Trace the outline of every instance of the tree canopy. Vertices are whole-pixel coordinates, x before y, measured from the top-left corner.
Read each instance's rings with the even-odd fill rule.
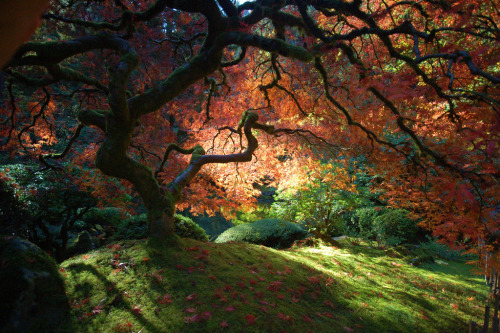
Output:
[[[329,160],[341,161],[350,156],[365,156],[388,203],[405,208],[422,218],[424,225],[453,244],[473,249],[490,263],[498,264],[500,239],[499,211],[500,45],[500,9],[494,0],[431,0],[409,1],[375,0],[258,0],[239,3],[228,0],[104,0],[54,0],[43,16],[42,26],[29,42],[22,45],[1,72],[1,148],[14,156],[25,155],[38,159],[46,167],[57,167],[56,160],[66,158],[76,167],[95,165],[103,174],[120,179],[137,191],[147,209],[150,234],[164,239],[173,232],[173,215],[176,207],[210,212],[252,201],[256,194],[255,183],[270,181],[284,185],[305,182],[307,174]],[[102,196],[110,192],[105,183],[101,188]],[[92,181],[82,175],[81,184]]]

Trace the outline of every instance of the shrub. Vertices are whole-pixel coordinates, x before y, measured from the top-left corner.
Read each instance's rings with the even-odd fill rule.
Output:
[[[278,190],[269,213],[271,217],[279,218],[304,225],[310,233],[317,237],[325,240],[335,236],[343,235],[350,230],[349,219],[353,211],[361,207],[372,206],[374,202],[378,202],[379,193],[372,193],[370,185],[375,176],[370,176],[364,169],[363,165],[353,160],[347,164],[338,162],[322,163],[315,170],[308,173],[308,182],[296,186]]]
[[[186,210],[182,212],[182,216],[187,216],[191,218],[197,225],[204,229],[208,236],[215,239],[219,235],[226,230],[234,225],[228,220],[220,213],[216,212],[214,216],[210,216],[207,214],[202,214],[195,216],[190,213]]]
[[[454,261],[468,259],[473,259],[469,256],[465,256],[461,251],[453,250],[448,246],[442,243],[438,242],[438,240],[427,236],[428,241],[420,243],[419,247],[431,253],[435,256],[447,260]]]
[[[380,207],[368,207],[355,210],[351,217],[351,221],[347,228],[350,235],[354,235],[366,240],[375,240],[380,244],[386,246],[393,246],[401,244],[405,242],[412,242],[416,240],[418,228],[416,220],[409,218],[408,214],[409,212],[403,209],[396,209]]]
[[[0,167],[0,191],[3,197],[0,201],[1,207],[10,207],[7,209],[1,208],[0,223],[7,226],[6,231],[23,237],[36,244],[45,251],[52,254],[59,262],[67,258],[67,246],[72,237],[76,237],[74,225],[79,221],[96,205],[96,201],[88,192],[82,191],[76,186],[66,180],[60,181],[57,175],[49,171],[37,171],[35,167],[23,165],[9,165]]]
[[[33,218],[28,210],[16,194],[13,188],[9,186],[7,177],[3,177],[0,172],[0,224],[2,227],[2,233],[8,235],[18,235],[24,238],[28,238],[29,234],[29,225]]]
[[[286,248],[291,246],[295,240],[301,239],[305,237],[307,233],[305,229],[295,224],[278,219],[263,219],[252,223],[239,225],[227,230],[216,238],[215,243],[222,243],[232,241],[243,241],[255,244],[258,244],[276,248]]]
[[[140,239],[148,237],[147,218],[146,214],[140,214],[142,215],[133,216],[120,223],[114,237],[116,239]],[[188,217],[183,216],[179,214],[175,214],[174,217],[175,233],[181,237],[190,238],[202,241],[208,241],[208,236],[203,229],[196,224],[193,220]]]
[[[348,234],[362,238],[366,240],[375,239],[376,235],[373,229],[373,222],[380,214],[381,216],[382,208],[380,207],[366,207],[364,208],[356,209],[351,216],[350,223],[347,224],[346,229]]]
[[[190,238],[202,241],[208,241],[209,237],[203,229],[190,218],[179,214],[174,214],[175,233],[181,237]]]
[[[387,246],[393,246],[398,245],[404,242],[410,242],[415,240],[417,231],[417,221],[408,217],[408,211],[401,209],[384,209],[383,214],[373,219],[373,231],[378,242]]]
[[[145,213],[140,215],[133,216],[124,220],[117,225],[117,229],[113,236],[113,238],[117,240],[128,239],[142,239],[147,237],[148,235],[147,218]]]
[[[95,208],[91,210],[86,214],[82,220],[86,223],[90,225],[115,225],[115,226],[119,224],[123,221],[123,217],[122,213],[119,209],[112,207],[106,207],[104,208]]]

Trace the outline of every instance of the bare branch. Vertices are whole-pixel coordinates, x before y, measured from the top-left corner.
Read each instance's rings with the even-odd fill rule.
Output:
[[[66,146],[64,150],[60,153],[44,154],[39,156],[39,158],[40,162],[46,166],[47,168],[54,169],[54,166],[50,165],[46,160],[47,159],[61,159],[65,157],[69,152],[70,151],[73,144],[79,136],[81,132],[81,130],[85,127],[83,124],[79,124],[76,129],[74,133],[71,137]]]

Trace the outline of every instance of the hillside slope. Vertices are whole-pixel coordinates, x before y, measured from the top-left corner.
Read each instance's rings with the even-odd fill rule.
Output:
[[[304,247],[281,251],[243,243],[214,244],[179,238],[174,246],[165,247],[141,241],[125,241],[65,261],[60,267],[72,305],[73,327],[60,329],[81,332],[334,332],[464,332],[470,319],[480,321],[487,289],[479,278],[468,274],[469,267],[459,263],[444,265],[433,264],[418,269],[401,260],[388,256],[384,251],[362,246],[351,246],[346,243],[344,248],[320,247]]]

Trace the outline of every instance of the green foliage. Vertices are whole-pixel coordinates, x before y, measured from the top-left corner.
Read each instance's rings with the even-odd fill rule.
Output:
[[[269,206],[262,204],[257,204],[256,208],[249,208],[243,209],[236,211],[236,217],[230,221],[233,225],[237,225],[255,222],[256,221],[265,218],[269,215]]]
[[[13,187],[8,184],[7,180],[0,177],[0,224],[2,228],[2,234],[11,235],[17,234],[24,238],[27,238],[27,228],[23,227],[24,224],[33,219],[33,218],[23,203],[16,194]]]
[[[384,207],[366,207],[354,211],[351,217],[351,221],[348,226],[349,234],[357,236],[367,240],[375,240],[380,244],[387,246],[393,246],[401,244],[405,242],[415,242],[418,229],[417,221],[408,217],[408,211],[401,209],[395,209]]]
[[[408,211],[401,209],[385,209],[383,214],[377,217],[373,221],[373,230],[378,242],[384,245],[389,246],[399,245],[404,242],[411,242],[415,240],[417,229],[417,221],[408,217]]]
[[[376,177],[370,175],[362,168],[358,167],[355,160],[347,167],[340,164],[323,164],[320,169],[310,176],[309,182],[299,187],[283,189],[279,191],[271,207],[270,216],[283,219],[304,225],[312,234],[321,237],[330,237],[345,234],[351,212],[360,207],[373,205],[373,201],[378,200],[378,194],[370,192],[370,182]]]
[[[174,217],[175,233],[181,237],[195,239],[201,241],[207,241],[209,240],[208,236],[204,230],[190,218],[179,214],[175,214]]]
[[[207,214],[202,214],[195,216],[191,214],[186,210],[182,212],[182,215],[190,217],[195,223],[204,229],[208,236],[214,238],[216,237],[229,228],[233,226],[231,222],[223,217],[222,214],[217,212],[214,216],[210,216]]]
[[[251,223],[238,225],[227,230],[217,237],[215,241],[217,243],[221,243],[233,241],[243,241],[255,244],[259,244],[270,247],[277,248],[286,248],[291,246],[295,240],[301,239],[305,237],[307,233],[304,229],[297,225],[280,219],[264,219]]]
[[[419,247],[431,253],[435,256],[443,259],[455,261],[460,260],[467,259],[462,252],[451,249],[450,247],[440,242],[436,239],[429,236],[427,236],[428,241],[420,243]]]
[[[89,211],[82,219],[86,224],[91,225],[108,225],[115,226],[119,224],[123,221],[123,213],[120,209],[112,207],[105,207],[103,208],[94,208]]]
[[[113,235],[114,240],[142,239],[147,238],[148,237],[147,217],[145,213],[140,215],[136,215],[125,219],[117,225],[116,231]]]
[[[373,228],[373,221],[380,215],[383,208],[381,207],[363,207],[365,208],[356,209],[351,215],[350,221],[347,225],[346,229],[348,234],[355,236],[360,237],[366,240],[373,239],[375,238],[375,234]]]
[[[148,237],[147,218],[146,214],[140,214],[142,215],[133,216],[126,219],[118,225],[117,230],[113,238],[117,240],[126,239],[142,239]],[[208,236],[203,229],[194,222],[191,218],[183,216],[179,214],[175,214],[174,219],[175,233],[181,237],[195,239],[201,241],[208,241]]]
[[[7,197],[7,201],[19,209],[18,213],[13,214],[11,209],[3,210],[1,217],[9,221],[3,221],[8,226],[11,232],[33,242],[52,255],[58,260],[64,260],[67,256],[66,250],[69,239],[76,236],[74,227],[77,221],[81,220],[90,209],[95,206],[97,202],[89,193],[82,191],[67,178],[61,178],[51,170],[45,171],[39,171],[36,167],[18,164],[0,167],[0,173],[3,173],[2,186]],[[11,219],[14,215],[19,215],[16,220]]]

